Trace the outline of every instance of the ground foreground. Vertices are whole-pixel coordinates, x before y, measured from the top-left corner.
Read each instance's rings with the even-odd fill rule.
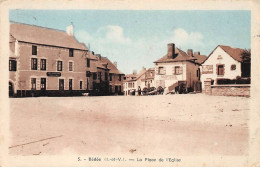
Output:
[[[80,154],[138,154],[142,155],[149,154],[167,154],[186,155],[199,154],[206,155],[210,154],[223,155],[243,155],[248,153],[248,130],[249,98],[238,97],[208,96],[201,94],[187,94],[185,95],[153,96],[134,96],[88,97],[73,97],[49,98],[45,97],[37,98],[14,98],[10,99],[10,128],[12,136],[9,150],[11,154],[26,155],[52,155],[61,154],[65,151],[70,151]]]

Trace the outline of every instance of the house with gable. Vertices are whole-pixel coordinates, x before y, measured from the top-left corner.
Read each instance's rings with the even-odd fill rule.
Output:
[[[202,63],[201,70],[202,70],[201,74],[202,88],[204,88],[204,81],[207,80],[211,80],[212,84],[216,84],[216,83],[218,79],[235,79],[238,77],[250,77],[250,63],[246,62],[243,62],[243,54],[245,51],[244,49],[229,47],[231,46],[219,45],[209,54],[209,55],[207,59]]]
[[[206,56],[202,55],[198,52],[194,54],[192,49],[188,49],[187,53],[178,48],[176,48],[174,43],[170,43],[168,46],[168,50],[166,55],[154,62],[155,64],[155,77],[154,79],[156,88],[163,88],[165,91],[165,93],[171,92],[182,91],[201,91],[200,80],[200,69],[199,67],[206,58]]]

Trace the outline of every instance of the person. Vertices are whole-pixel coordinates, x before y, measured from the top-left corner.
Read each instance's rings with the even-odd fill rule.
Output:
[[[138,88],[138,95],[141,96],[141,89],[139,85]]]

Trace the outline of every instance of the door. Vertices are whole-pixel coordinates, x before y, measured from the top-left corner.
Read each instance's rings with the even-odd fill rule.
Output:
[[[13,85],[10,81],[9,83],[9,97],[13,96],[14,94]]]
[[[118,93],[118,86],[115,86],[115,93]]]
[[[41,94],[44,95],[45,95],[46,89],[46,78],[41,78],[41,85],[40,86],[41,90]]]
[[[63,91],[64,89],[64,79],[59,79],[59,90]]]
[[[69,80],[69,91],[72,91],[72,81],[74,80],[70,79]]]
[[[218,75],[223,76],[224,74],[224,65],[218,65]]]

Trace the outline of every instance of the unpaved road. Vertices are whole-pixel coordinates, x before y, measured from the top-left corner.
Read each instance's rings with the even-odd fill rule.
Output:
[[[10,105],[11,110],[10,121],[12,136],[9,150],[11,155],[54,155],[69,151],[79,154],[134,154],[164,154],[187,155],[207,154],[220,155],[243,155],[248,153],[248,130],[249,98],[216,96],[208,96],[201,94],[188,94],[186,95],[152,96],[134,96],[88,97],[57,97],[49,98],[45,97],[33,98],[10,98]]]

